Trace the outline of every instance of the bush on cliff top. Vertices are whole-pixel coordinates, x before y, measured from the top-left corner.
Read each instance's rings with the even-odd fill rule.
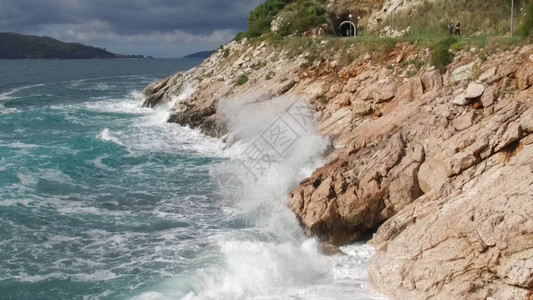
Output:
[[[453,37],[450,37],[439,41],[433,45],[433,49],[431,57],[431,64],[443,72],[446,66],[452,62],[454,57],[453,53],[450,52],[450,48],[453,44],[457,42],[457,39]]]
[[[245,36],[252,37],[256,37],[260,36],[265,33],[270,31],[270,26],[273,19],[279,12],[283,8],[293,0],[268,0],[258,5],[254,10],[250,11],[247,19],[248,21],[248,30]]]
[[[327,22],[326,13],[323,3],[316,3],[316,1],[310,0],[299,0],[288,5],[287,6],[280,15],[283,19],[282,23],[279,29],[279,35],[285,36],[296,33],[297,34],[304,32],[312,28],[317,27]]]
[[[285,36],[295,33],[301,33],[311,28],[327,23],[325,4],[326,0],[267,0],[251,11],[248,16],[248,31],[238,36],[237,39],[242,38],[243,35],[249,38],[253,38],[258,37],[266,33],[270,32],[272,22],[279,14],[283,20],[280,26],[280,35]]]

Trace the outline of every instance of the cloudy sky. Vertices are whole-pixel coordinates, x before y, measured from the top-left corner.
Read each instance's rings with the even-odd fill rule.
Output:
[[[246,17],[249,11],[263,0],[0,0],[0,32],[15,32],[43,36],[48,36],[67,42],[78,42],[93,46],[103,47],[112,52],[127,54],[140,54],[158,57],[180,57],[197,51],[212,50],[229,41],[239,32],[247,29]]]

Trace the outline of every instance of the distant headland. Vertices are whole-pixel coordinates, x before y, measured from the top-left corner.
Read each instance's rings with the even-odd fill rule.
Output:
[[[78,43],[67,43],[48,37],[43,37],[13,33],[0,33],[0,59],[82,59],[105,58],[147,58],[142,55],[129,55],[117,54],[110,52],[103,48],[89,46]]]
[[[183,57],[184,58],[203,58],[201,59],[209,58],[215,51],[213,50],[209,50],[211,51],[203,51],[194,53]]]

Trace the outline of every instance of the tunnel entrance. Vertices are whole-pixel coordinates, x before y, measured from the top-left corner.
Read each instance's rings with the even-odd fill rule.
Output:
[[[340,35],[343,37],[352,37],[357,35],[357,29],[353,22],[349,21],[343,21],[339,26]]]

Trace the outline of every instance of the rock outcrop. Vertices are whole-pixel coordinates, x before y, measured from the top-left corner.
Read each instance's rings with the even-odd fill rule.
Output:
[[[218,114],[218,99],[247,97],[248,103],[267,101],[277,95],[299,95],[315,109],[321,134],[330,137],[332,144],[327,163],[302,182],[290,193],[287,202],[308,234],[318,236],[328,248],[356,240],[365,233],[377,230],[372,240],[378,252],[368,268],[373,287],[397,299],[487,299],[526,299],[533,289],[533,100],[532,49],[527,47],[493,54],[483,62],[467,51],[459,53],[444,74],[432,67],[412,65],[408,62],[428,61],[431,52],[408,43],[398,44],[386,58],[373,59],[371,54],[362,55],[349,64],[340,64],[343,58],[335,54],[313,62],[307,53],[291,56],[286,49],[278,49],[270,44],[243,42],[226,45],[197,68],[150,85],[145,90],[147,107],[169,102],[181,95],[187,87],[194,86],[196,91],[176,106],[171,121],[203,130],[207,134],[220,137],[231,130]],[[236,83],[240,75],[247,75],[248,81],[241,86]],[[327,44],[316,41],[321,48]]]

